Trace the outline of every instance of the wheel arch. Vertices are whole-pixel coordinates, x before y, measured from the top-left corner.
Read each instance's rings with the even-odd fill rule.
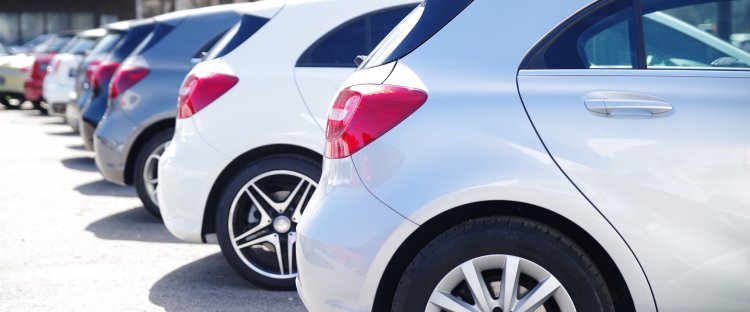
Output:
[[[203,222],[201,232],[201,238],[205,241],[205,234],[215,233],[215,220],[217,208],[222,189],[232,179],[232,174],[236,172],[246,165],[254,161],[268,156],[280,154],[293,154],[310,158],[317,161],[322,164],[323,155],[303,146],[288,144],[273,144],[259,147],[246,152],[237,157],[229,163],[219,175],[212,186],[207,199],[203,217]]]
[[[601,272],[613,297],[613,301],[617,311],[635,311],[635,304],[622,274],[609,254],[590,234],[570,220],[550,210],[537,206],[525,203],[509,201],[486,201],[467,204],[448,210],[424,223],[413,233],[409,236],[397,250],[387,265],[377,289],[373,305],[373,311],[385,311],[390,310],[396,288],[403,274],[413,258],[433,239],[450,228],[463,222],[472,219],[491,216],[520,217],[539,222],[556,229],[564,234],[574,241],[590,256]]]
[[[157,133],[170,128],[174,130],[176,122],[174,118],[164,119],[152,124],[143,130],[141,132],[130,146],[126,162],[124,173],[124,179],[126,185],[133,185],[133,172],[137,156],[144,144]]]

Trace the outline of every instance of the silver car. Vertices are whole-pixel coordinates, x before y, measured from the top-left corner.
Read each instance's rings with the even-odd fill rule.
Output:
[[[329,113],[323,177],[297,228],[298,291],[310,311],[747,311],[750,304],[750,125],[750,54],[728,43],[730,34],[740,32],[750,21],[750,0],[665,0],[563,1],[427,0],[401,23],[344,84]]]

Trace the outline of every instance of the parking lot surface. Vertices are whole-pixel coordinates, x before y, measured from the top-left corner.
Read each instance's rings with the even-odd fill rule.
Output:
[[[224,260],[217,245],[200,245],[184,243],[173,237],[160,222],[145,211],[132,188],[113,185],[103,180],[96,169],[92,153],[85,150],[79,137],[59,118],[40,116],[38,112],[29,110],[6,110],[0,108],[0,245],[0,311],[294,311],[306,311],[295,292],[269,292],[256,287],[237,276]]]

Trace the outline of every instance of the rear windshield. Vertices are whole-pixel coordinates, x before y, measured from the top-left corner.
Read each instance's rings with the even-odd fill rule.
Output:
[[[153,30],[140,44],[133,52],[133,55],[138,55],[143,53],[158,43],[162,39],[168,35],[176,26],[166,23],[157,23]]]
[[[221,57],[229,53],[253,35],[267,23],[269,19],[264,18],[251,15],[244,15],[241,20],[226,32],[207,53],[204,59],[209,60]]]
[[[104,53],[107,53],[112,50],[117,43],[122,37],[122,33],[110,33],[102,37],[99,41],[94,47],[90,54],[95,55]]]
[[[80,37],[73,40],[62,50],[64,53],[77,54],[82,54],[87,51],[91,50],[97,42],[98,38]]]
[[[420,46],[446,25],[469,5],[474,0],[426,0],[416,8],[378,45],[365,63],[363,63],[362,68],[369,68],[378,66],[392,62],[407,55]]]
[[[60,51],[73,37],[58,37],[49,47],[45,52],[50,53],[56,53]]]

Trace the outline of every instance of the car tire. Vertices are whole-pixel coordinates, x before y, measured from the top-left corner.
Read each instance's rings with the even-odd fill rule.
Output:
[[[392,310],[398,312],[451,310],[450,305],[476,306],[479,311],[536,311],[535,306],[542,305],[545,311],[577,311],[606,312],[614,311],[612,299],[601,274],[588,255],[570,239],[553,228],[527,219],[511,217],[485,217],[466,221],[441,234],[422,249],[409,265],[401,279],[394,296]],[[480,302],[488,302],[484,306]]]
[[[217,238],[224,256],[232,268],[242,277],[258,286],[273,290],[291,290],[295,288],[294,280],[297,274],[294,247],[296,240],[296,226],[317,185],[322,172],[320,161],[301,156],[289,154],[280,154],[262,158],[245,166],[236,173],[224,188],[219,200],[216,217],[216,226]]]
[[[159,132],[152,136],[142,147],[137,154],[133,170],[133,181],[138,195],[146,210],[161,220],[161,216],[156,195],[158,184],[158,162],[167,145],[171,140],[175,130],[170,128]]]

